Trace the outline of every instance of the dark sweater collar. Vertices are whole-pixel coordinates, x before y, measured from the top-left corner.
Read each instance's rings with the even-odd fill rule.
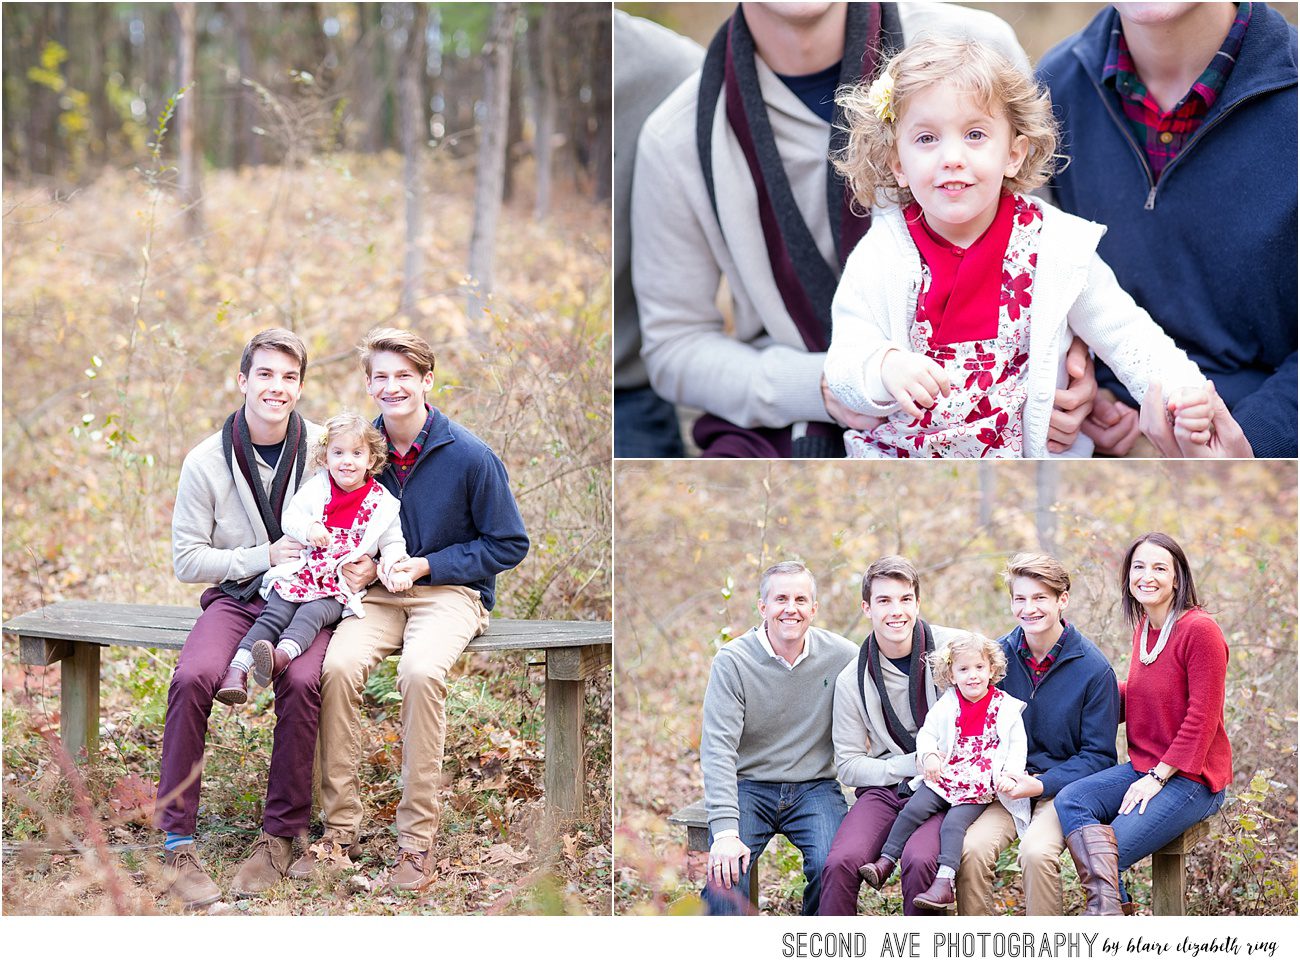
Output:
[[[1084,639],[1074,624],[1066,623],[1061,640],[1061,648],[1056,662],[1084,655]],[[1014,657],[1024,642],[1024,631],[1017,625],[1006,635],[1000,641]]]
[[[1297,84],[1296,34],[1281,14],[1262,3],[1256,3],[1253,8],[1250,22],[1235,66],[1220,96],[1206,118],[1207,123],[1242,100],[1262,93]],[[1107,6],[1077,35],[1070,48],[1094,83],[1100,87],[1111,34],[1119,16],[1113,6]]]

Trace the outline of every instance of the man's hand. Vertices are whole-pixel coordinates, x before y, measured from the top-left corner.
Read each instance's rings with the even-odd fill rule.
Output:
[[[1160,454],[1166,457],[1191,457],[1244,458],[1253,457],[1253,450],[1240,426],[1233,418],[1211,382],[1206,382],[1210,395],[1212,420],[1211,437],[1206,445],[1197,445],[1185,434],[1171,424],[1167,418],[1162,389],[1158,382],[1152,381],[1142,404],[1141,417],[1142,430]]]
[[[353,592],[359,592],[371,584],[377,576],[377,567],[374,559],[368,555],[354,562],[345,564],[341,568],[341,573],[349,588]]]
[[[904,412],[915,418],[922,417],[923,411],[934,407],[941,396],[947,396],[951,390],[951,384],[941,365],[925,355],[893,348],[887,351],[882,359],[882,380],[886,389]]]
[[[830,390],[824,374],[819,381],[824,404],[828,414],[834,422],[841,426],[855,430],[862,431],[873,429],[882,422],[883,418],[866,415],[853,411],[843,404]]]
[[[269,559],[270,565],[274,566],[297,559],[305,546],[288,535],[283,535],[280,539],[269,545]]]
[[[1056,390],[1053,409],[1049,423],[1048,450],[1053,453],[1062,453],[1072,446],[1093,409],[1098,390],[1094,364],[1088,352],[1088,347],[1079,337],[1075,336],[1066,355],[1067,388]]]
[[[1118,401],[1110,391],[1103,389],[1097,393],[1091,415],[1083,422],[1082,430],[1094,443],[1098,454],[1120,457],[1126,456],[1141,436],[1139,424],[1139,412],[1126,404]]]
[[[397,567],[409,561],[410,556],[405,556],[391,563],[385,562],[381,564],[379,572],[380,580],[389,592],[398,593],[408,590],[412,587],[414,581],[408,572]]]
[[[403,559],[394,563],[387,571],[388,582],[407,590],[419,579],[429,575],[429,567],[427,558],[420,556]],[[401,591],[389,585],[390,590],[396,592]]]
[[[710,849],[709,862],[708,881],[728,889],[739,883],[740,877],[748,871],[750,860],[750,850],[738,836],[724,836],[714,841]]]
[[[998,790],[1013,798],[1027,798],[1038,797],[1043,793],[1044,787],[1041,781],[1036,777],[1023,773],[1007,772],[1002,775]],[[1009,787],[1002,787],[1002,782],[1010,782]]]

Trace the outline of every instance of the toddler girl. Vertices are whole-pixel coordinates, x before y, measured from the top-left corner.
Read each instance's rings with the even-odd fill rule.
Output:
[[[850,457],[1048,457],[1047,440],[1055,389],[1065,385],[1065,354],[1075,332],[1107,363],[1139,402],[1153,380],[1165,388],[1177,438],[1202,445],[1209,440],[1211,399],[1201,371],[1119,285],[1095,250],[1106,229],[1022,194],[1047,182],[1055,159],[1056,131],[1049,95],[995,51],[974,41],[921,40],[892,58],[876,81],[840,93],[850,134],[846,148],[834,159],[860,205],[869,208],[879,199],[899,205],[877,212],[871,228],[847,261],[832,307],[833,335],[824,374],[835,397],[857,412],[885,419],[872,429],[845,433]],[[1088,456],[1093,444],[1081,435],[1069,453]]]
[[[1014,818],[1018,836],[1029,822],[1029,802],[1027,798],[1011,799],[1005,794],[1015,786],[1010,774],[1024,772],[1027,754],[1027,739],[1021,716],[1026,704],[990,685],[1005,677],[1007,664],[1001,645],[981,636],[970,634],[957,637],[928,656],[936,686],[951,685],[929,711],[916,737],[916,759],[920,774],[910,782],[914,792],[893,824],[878,861],[863,866],[860,873],[871,886],[878,887],[887,880],[912,833],[929,817],[947,809],[940,831],[939,869],[931,888],[913,899],[917,907],[940,910],[955,906],[954,880],[960,862],[965,832],[996,796]]]
[[[347,615],[363,616],[362,591],[351,592],[340,569],[366,555],[381,556],[380,579],[392,593],[410,588],[411,580],[400,571],[389,575],[392,565],[408,558],[399,520],[399,501],[374,479],[387,462],[387,444],[381,432],[355,413],[346,412],[329,420],[312,462],[320,469],[292,498],[282,517],[283,532],[307,546],[296,560],[271,567],[263,576],[261,592],[267,603],[241,643],[215,699],[231,706],[247,701],[246,675],[251,666],[257,683],[267,685],[309,646],[321,629]]]

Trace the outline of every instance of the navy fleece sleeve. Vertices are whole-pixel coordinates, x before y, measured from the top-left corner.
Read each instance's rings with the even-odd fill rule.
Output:
[[[467,500],[478,538],[470,541],[451,545],[428,554],[429,580],[432,585],[454,585],[489,581],[495,576],[516,566],[524,559],[530,545],[522,519],[510,489],[505,467],[498,457],[485,449],[476,466],[466,479]]]

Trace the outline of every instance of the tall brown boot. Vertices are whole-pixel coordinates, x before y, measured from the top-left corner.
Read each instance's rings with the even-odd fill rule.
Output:
[[[1113,829],[1108,825],[1093,824],[1080,827],[1066,836],[1066,843],[1087,896],[1085,915],[1122,915],[1118,867],[1118,851]]]

